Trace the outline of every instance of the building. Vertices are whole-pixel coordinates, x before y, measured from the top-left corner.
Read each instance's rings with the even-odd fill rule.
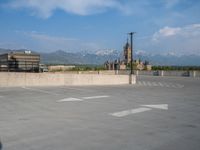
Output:
[[[106,70],[117,70],[117,66],[118,67],[116,63],[116,60],[111,62],[108,61],[104,63],[104,66]]]
[[[108,62],[110,61],[106,61],[104,64],[105,69],[110,70],[126,70],[129,63],[130,65],[131,61],[131,48],[129,43],[127,39],[127,42],[123,48],[123,60],[121,61],[118,59],[117,59],[114,61]]]
[[[12,52],[0,55],[0,71],[17,72],[39,72],[40,55],[35,53],[33,53],[30,51],[27,51],[23,52]]]
[[[111,62],[107,61],[104,63],[104,68],[107,70],[126,70],[126,66],[124,62],[125,61],[116,60]]]
[[[68,66],[62,65],[55,65],[53,66],[48,66],[48,70],[50,71],[54,71],[52,72],[57,71],[66,71],[74,69],[76,67],[73,65]]]
[[[139,59],[138,59],[134,61],[134,64],[135,68],[133,69],[140,70],[146,70],[150,71],[152,68],[152,67],[149,63],[148,61],[143,62]]]
[[[110,70],[123,70],[130,69],[131,59],[131,47],[127,39],[127,42],[123,48],[123,60],[120,61],[119,59],[114,61],[106,61],[104,64],[105,69]],[[133,69],[136,70],[151,70],[151,66],[148,61],[143,62],[139,59],[135,59],[133,62]]]
[[[125,44],[123,52],[124,52],[124,61],[126,65],[130,63],[131,61],[131,47],[128,41],[128,39],[126,44]]]

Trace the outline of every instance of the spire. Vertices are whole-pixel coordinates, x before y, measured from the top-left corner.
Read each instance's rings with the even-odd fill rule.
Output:
[[[125,45],[125,49],[127,50],[130,46],[128,37],[127,36],[127,41]]]

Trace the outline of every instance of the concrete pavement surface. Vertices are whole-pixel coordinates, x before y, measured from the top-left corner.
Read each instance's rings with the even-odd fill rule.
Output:
[[[53,87],[32,87],[10,88],[0,88],[0,138],[3,146],[3,150],[200,150],[200,79],[196,78],[187,78],[181,77],[177,78],[171,77],[157,77],[139,76],[136,85],[105,86]]]

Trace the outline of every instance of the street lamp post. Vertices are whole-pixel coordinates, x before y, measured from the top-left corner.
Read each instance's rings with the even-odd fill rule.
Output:
[[[130,38],[131,42],[131,73],[130,73],[132,76],[133,72],[133,34],[137,33],[135,32],[129,32],[131,33],[127,33],[129,34],[131,39]]]

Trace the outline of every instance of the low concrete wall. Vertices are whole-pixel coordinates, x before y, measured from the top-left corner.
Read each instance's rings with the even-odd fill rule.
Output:
[[[134,74],[138,76],[138,75],[142,75],[157,76],[167,76],[182,77],[200,77],[200,71],[161,71],[163,70],[157,71],[142,71],[136,70],[135,69]]]
[[[157,71],[151,70],[153,71],[149,71],[141,70],[143,71],[138,70],[134,70],[134,74],[138,76],[140,75],[155,76],[166,76],[183,77],[200,77],[200,71],[163,71],[161,70]],[[99,75],[97,74],[106,75],[117,75],[115,74],[122,75],[128,75],[130,74],[130,70],[116,70],[118,71],[112,70],[105,70],[103,71],[67,71],[63,73],[68,74],[94,74]]]
[[[200,77],[200,71],[159,71],[159,76],[170,76],[185,77]]]
[[[130,77],[128,76],[130,75],[105,75],[99,74],[101,75],[89,74],[72,74],[74,75],[69,75],[65,76],[65,85],[112,85],[125,84],[129,84]],[[136,83],[135,79],[135,75],[132,82],[135,83]]]
[[[189,72],[190,76],[191,77],[200,77],[200,71],[191,71]]]
[[[69,85],[67,86],[78,85],[114,85],[125,84],[129,84],[131,79],[131,83],[134,84],[136,83],[136,79],[135,76],[130,77],[129,75],[115,75],[85,74],[74,74],[54,73],[0,73],[0,87],[11,87],[30,86],[62,86]]]
[[[158,76],[159,74],[159,72],[157,71],[142,71],[136,70],[133,72],[137,75],[145,75],[154,76]]]
[[[189,77],[190,76],[190,72],[188,71],[158,71],[162,73],[159,74],[162,76],[178,76]]]

